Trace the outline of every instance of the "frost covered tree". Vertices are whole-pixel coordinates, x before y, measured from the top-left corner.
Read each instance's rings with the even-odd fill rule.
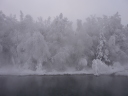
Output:
[[[49,49],[45,40],[44,39],[43,34],[42,36],[39,32],[35,32],[32,37],[28,38],[28,40],[24,42],[22,42],[22,43],[18,45],[17,50],[19,55],[20,63],[24,65],[21,66],[27,66],[27,68],[29,68],[33,70],[39,70],[36,68],[38,68],[42,69],[43,67],[43,63],[46,62],[47,62],[47,60],[50,56]]]
[[[68,50],[64,49],[61,49],[61,51],[60,49],[58,53],[57,51],[57,54],[52,57],[53,62],[54,66],[55,69],[61,71],[65,71],[67,67],[70,67],[68,66],[67,65],[69,57],[69,55]]]
[[[70,38],[72,34],[72,24],[69,20],[68,22],[68,19],[60,15],[63,15],[61,14],[55,18],[51,23],[50,29],[49,32],[47,32],[46,40],[48,41],[50,49],[52,56],[54,56],[57,52],[57,51],[66,46],[69,45],[70,42],[67,41],[71,41],[71,38]]]
[[[12,35],[17,28],[18,22],[15,16],[13,15],[8,16],[4,15],[4,14],[1,10],[0,15],[0,43],[2,47],[2,51],[0,55],[0,60],[1,64],[0,65],[10,65],[11,66],[13,62],[12,61],[11,59],[12,57],[11,49],[14,45],[14,43],[12,39],[13,35]]]
[[[124,27],[121,23],[121,19],[119,14],[117,13],[112,16],[105,16],[101,17],[91,16],[86,19],[86,21],[83,21],[78,19],[77,22],[76,30],[73,30],[72,26],[72,22],[61,13],[53,19],[49,17],[46,20],[41,17],[36,21],[33,19],[31,15],[24,15],[22,11],[20,11],[20,19],[19,21],[17,20],[15,15],[6,16],[3,12],[0,12],[0,65],[4,66],[6,64],[10,65],[14,64],[20,66],[28,65],[27,67],[33,70],[37,69],[41,70],[44,68],[50,68],[50,67],[57,70],[65,70],[69,68],[67,67],[71,67],[75,68],[80,65],[80,66],[85,67],[87,64],[87,67],[91,67],[92,63],[92,61],[97,59],[99,64],[100,63],[105,64],[113,64],[113,62],[119,62],[122,64],[127,63],[128,59],[128,38],[127,40],[128,32],[128,27],[126,26]]]
[[[109,56],[109,52],[107,48],[106,47],[106,40],[102,31],[100,34],[99,43],[99,45],[97,47],[96,59],[98,59],[104,62],[109,63],[110,61],[108,57]]]
[[[23,21],[24,17],[24,15],[22,11],[20,11],[20,21]]]
[[[77,20],[77,27],[76,31],[78,32],[82,30],[83,30],[82,26],[83,28],[82,20],[78,19]]]
[[[87,58],[85,57],[81,58],[80,58],[77,66],[77,70],[81,70],[86,68],[88,63],[87,60]]]

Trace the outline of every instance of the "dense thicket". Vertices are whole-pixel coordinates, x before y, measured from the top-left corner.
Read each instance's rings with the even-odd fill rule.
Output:
[[[112,65],[114,61],[115,62],[120,62],[121,64],[125,64],[128,60],[128,27],[121,24],[121,19],[119,14],[117,13],[112,16],[108,17],[108,16],[99,17],[91,16],[86,19],[86,21],[83,21],[78,19],[77,22],[77,27],[75,31],[73,30],[72,26],[72,22],[70,21],[65,17],[64,18],[62,13],[58,16],[56,16],[52,21],[50,17],[44,21],[40,16],[37,21],[33,20],[33,18],[29,15],[24,15],[21,10],[20,13],[20,20],[17,20],[15,15],[7,16],[1,11],[0,14],[0,67],[7,65],[10,66],[18,66],[28,68],[33,70],[40,69],[45,69],[49,70],[53,69],[62,71],[68,68],[72,67],[80,70],[85,67],[83,66],[89,65],[87,66],[91,67],[92,62],[94,59],[98,59],[102,61],[108,65]]]

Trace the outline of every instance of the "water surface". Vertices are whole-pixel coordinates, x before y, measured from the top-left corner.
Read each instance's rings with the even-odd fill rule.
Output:
[[[128,77],[118,76],[101,76],[97,77],[92,75],[65,75],[63,76],[0,76],[0,96],[128,96]]]

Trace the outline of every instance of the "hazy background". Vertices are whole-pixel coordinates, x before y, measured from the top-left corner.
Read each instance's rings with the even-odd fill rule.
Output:
[[[85,20],[85,18],[91,15],[102,16],[104,14],[110,16],[114,14],[118,11],[120,14],[122,18],[122,22],[123,24],[127,24],[128,18],[128,0],[0,0],[0,10],[2,10],[6,15],[15,14],[17,15],[17,18],[19,18],[19,11],[22,10],[24,14],[29,14],[36,18],[40,16],[41,16],[45,19],[49,16],[53,17],[52,18],[60,14],[61,12],[72,21],[76,21],[76,19],[80,19]]]

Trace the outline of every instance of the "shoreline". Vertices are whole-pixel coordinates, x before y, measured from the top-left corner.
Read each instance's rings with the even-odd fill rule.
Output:
[[[35,73],[27,73],[29,74],[26,73],[22,74],[24,73],[18,74],[1,74],[0,72],[0,77],[5,76],[15,76],[19,77],[20,75],[20,77],[29,76],[76,76],[74,75],[79,76],[83,76],[81,75],[86,76],[87,75],[88,76],[89,75],[98,77],[103,76],[110,76],[114,77],[119,76],[124,77],[128,77],[128,74],[122,74],[118,73],[114,74],[116,73],[104,74],[95,75],[92,73],[88,74],[90,73],[80,73],[74,72],[76,73],[55,73],[57,74],[53,73],[45,73],[41,74]]]

